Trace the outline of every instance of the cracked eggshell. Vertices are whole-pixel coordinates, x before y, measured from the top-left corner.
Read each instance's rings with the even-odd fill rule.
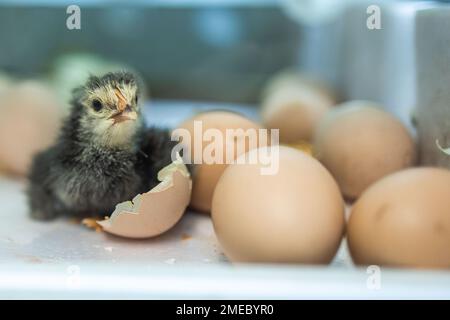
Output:
[[[347,236],[349,249],[354,262],[360,265],[374,265],[404,267],[433,268],[450,268],[450,252],[449,248],[450,240],[450,198],[448,194],[450,187],[450,171],[446,169],[425,167],[408,169],[388,176],[378,181],[365,191],[352,208],[347,228]]]
[[[109,219],[97,222],[106,232],[119,236],[130,238],[147,238],[156,236],[161,234],[172,228],[181,218],[190,200],[192,184],[189,174],[186,167],[182,162],[181,158],[179,158],[168,166],[162,169],[158,174],[158,178],[161,182],[147,193],[139,194],[131,201],[123,202],[117,205],[115,210]]]

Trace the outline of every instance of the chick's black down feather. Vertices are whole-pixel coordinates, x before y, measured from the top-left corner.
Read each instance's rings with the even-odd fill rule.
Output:
[[[110,215],[116,204],[133,198],[136,194],[146,192],[158,184],[157,173],[164,167],[171,163],[171,151],[176,142],[170,140],[169,131],[164,129],[154,128],[143,129],[140,138],[140,147],[133,153],[120,150],[99,150],[86,159],[80,160],[78,156],[83,152],[81,147],[68,148],[63,146],[61,142],[35,156],[29,177],[28,198],[31,215],[37,219],[51,219],[61,215],[82,217]]]
[[[147,192],[158,183],[157,174],[163,167],[171,163],[171,151],[176,142],[170,140],[170,132],[166,129],[146,128],[141,114],[136,124],[141,123],[127,142],[125,147],[99,144],[92,137],[94,130],[86,129],[89,125],[86,104],[82,104],[78,96],[82,90],[75,91],[71,112],[63,124],[59,137],[53,146],[35,156],[29,176],[28,198],[31,216],[38,219],[50,219],[63,215],[80,217],[110,215],[118,203],[131,199],[139,193]],[[110,74],[107,79],[101,79],[97,81],[89,80],[96,85],[103,85],[104,81],[114,79],[114,74]],[[125,77],[121,75],[115,78],[121,79]]]

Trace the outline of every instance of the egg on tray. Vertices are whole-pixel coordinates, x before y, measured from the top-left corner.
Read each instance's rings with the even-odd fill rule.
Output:
[[[236,262],[297,263],[325,264],[330,262],[336,254],[344,232],[344,203],[338,187],[332,176],[317,160],[302,152],[289,147],[279,146],[279,168],[272,174],[261,175],[262,170],[266,165],[257,154],[261,151],[268,155],[277,147],[265,147],[249,151],[248,155],[257,157],[258,161],[254,163],[238,164],[231,164],[222,175],[215,189],[212,206],[212,218],[215,231],[222,248],[229,259]],[[278,155],[274,152],[273,159],[277,161]]]
[[[32,157],[38,152],[49,146],[54,140],[56,136],[61,122],[62,112],[60,105],[52,90],[48,86],[41,82],[33,80],[19,82],[11,85],[1,93],[0,111],[2,116],[0,118],[0,165],[4,171],[10,174],[21,176],[26,175],[31,164]]]
[[[365,265],[376,265],[402,267],[435,268],[450,268],[450,199],[448,195],[450,188],[450,171],[446,169],[424,167],[404,170],[385,177],[374,184],[365,191],[352,208],[347,228],[348,244],[351,255],[355,263]]]
[[[214,129],[218,131],[223,138],[223,151],[219,158],[221,163],[208,163],[202,158],[200,163],[196,164],[193,174],[193,185],[192,196],[190,206],[199,211],[206,212],[210,212],[213,193],[216,185],[221,175],[228,165],[226,159],[227,150],[233,150],[234,155],[233,159],[252,148],[253,146],[249,143],[245,132],[249,129],[258,130],[262,128],[260,125],[236,113],[225,111],[212,111],[199,114],[179,125],[177,129],[186,129],[189,133],[191,137],[190,143],[185,143],[186,149],[191,155],[193,161],[196,153],[202,155],[203,150],[212,142],[202,138],[202,134],[210,129]],[[237,130],[233,139],[226,139],[226,129],[236,130],[243,129],[240,134]],[[258,139],[257,143],[254,147],[262,146],[267,145],[266,141]],[[197,125],[197,136],[196,134],[195,122]],[[204,140],[197,143],[198,139]]]
[[[264,125],[268,128],[280,130],[280,142],[293,144],[309,141],[313,138],[314,131],[322,117],[336,104],[336,97],[324,84],[293,72],[283,72],[272,79],[264,90],[261,115],[263,120]]]
[[[408,167],[414,164],[416,153],[414,140],[404,125],[392,115],[382,110],[380,105],[366,101],[351,101],[338,106],[327,114],[321,122],[316,133],[313,146],[315,156],[320,160],[336,179],[344,195],[350,199],[357,198],[368,186],[384,176],[394,172]]]

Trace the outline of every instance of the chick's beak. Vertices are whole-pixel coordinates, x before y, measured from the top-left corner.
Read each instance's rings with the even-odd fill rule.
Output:
[[[137,119],[137,115],[136,111],[133,111],[129,106],[122,111],[120,111],[111,116],[111,117],[109,118],[113,120],[113,124],[115,124],[130,120],[135,120]]]
[[[133,111],[130,105],[127,104],[127,101],[120,89],[117,86],[114,90],[116,96],[118,101],[117,108],[118,112],[114,114],[109,118],[113,120],[113,124],[121,123],[121,122],[129,120],[135,120],[137,119],[137,115],[136,111]]]

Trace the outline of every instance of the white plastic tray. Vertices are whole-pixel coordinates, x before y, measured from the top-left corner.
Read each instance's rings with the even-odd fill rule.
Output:
[[[221,252],[208,215],[188,211],[176,227],[158,238],[147,240],[128,240],[93,231],[72,221],[62,219],[50,222],[37,222],[28,218],[24,182],[0,178],[0,298],[62,299],[67,298],[81,299],[148,298],[179,298],[202,299],[228,298],[233,299],[291,299],[404,298],[450,298],[450,272],[381,269],[379,289],[367,284],[371,276],[365,268],[355,268],[351,262],[344,241],[332,265],[328,266],[282,265],[232,265]],[[147,116],[150,123],[172,126],[196,111],[208,108],[219,108],[240,111],[252,118],[257,118],[256,109],[224,105],[161,101],[153,104]]]

